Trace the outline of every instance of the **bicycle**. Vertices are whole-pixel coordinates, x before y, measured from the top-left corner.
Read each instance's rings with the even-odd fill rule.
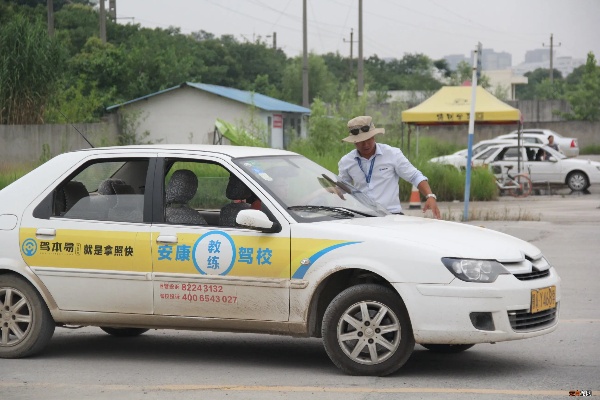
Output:
[[[533,184],[527,173],[522,173],[512,176],[509,171],[514,167],[511,165],[505,165],[506,173],[501,175],[499,178],[496,178],[496,183],[501,190],[507,190],[510,195],[514,197],[528,197],[531,193]]]

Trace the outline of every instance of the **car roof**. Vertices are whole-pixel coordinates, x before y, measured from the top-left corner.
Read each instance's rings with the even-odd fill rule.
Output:
[[[297,153],[279,149],[244,146],[220,145],[179,144],[156,144],[154,145],[140,145],[120,146],[93,148],[83,149],[74,151],[75,153],[80,152],[105,153],[117,153],[130,154],[133,152],[165,152],[196,152],[211,153],[223,155],[233,158],[261,156],[293,155],[297,155]]]

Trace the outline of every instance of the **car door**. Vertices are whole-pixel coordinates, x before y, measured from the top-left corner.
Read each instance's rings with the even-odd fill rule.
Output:
[[[145,189],[148,173],[156,158],[149,154],[124,155],[120,154],[90,156],[65,173],[62,180],[51,185],[25,210],[20,231],[23,258],[52,294],[59,309],[75,311],[152,314],[152,296],[150,244],[150,223],[144,219],[144,208],[148,203]],[[103,186],[108,191],[102,192]]]
[[[561,162],[555,158],[551,160],[544,157],[537,157],[532,161],[528,161],[528,167],[530,171],[532,183],[564,183],[564,177],[561,171]],[[544,151],[541,147],[530,147],[537,152],[541,150]]]
[[[268,201],[251,180],[226,161],[209,155],[205,156],[173,157],[166,154],[157,170],[155,181],[155,203],[152,231],[152,252],[155,314],[231,319],[287,321],[289,317],[290,254],[290,230],[288,222],[279,214],[270,213]],[[266,233],[250,229],[221,225],[221,210],[234,201],[226,197],[228,181],[231,174],[245,184],[262,203],[262,208],[282,227],[278,232]]]

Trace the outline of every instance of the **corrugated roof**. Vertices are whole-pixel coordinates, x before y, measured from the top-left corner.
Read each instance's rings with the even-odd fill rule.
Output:
[[[274,111],[296,113],[310,114],[310,109],[280,100],[258,93],[220,86],[208,84],[186,82],[186,83],[135,99],[121,104],[110,106],[105,110],[109,111],[131,103],[146,99],[172,90],[187,86],[208,92],[226,98],[253,106],[266,111]]]

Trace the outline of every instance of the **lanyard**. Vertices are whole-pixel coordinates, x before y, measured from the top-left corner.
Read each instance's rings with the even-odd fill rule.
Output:
[[[374,155],[370,163],[369,174],[365,173],[364,168],[363,170],[362,163],[360,157],[358,157],[356,158],[359,166],[361,170],[365,176],[367,184],[369,184],[371,180],[373,170],[375,161],[376,155]]]

